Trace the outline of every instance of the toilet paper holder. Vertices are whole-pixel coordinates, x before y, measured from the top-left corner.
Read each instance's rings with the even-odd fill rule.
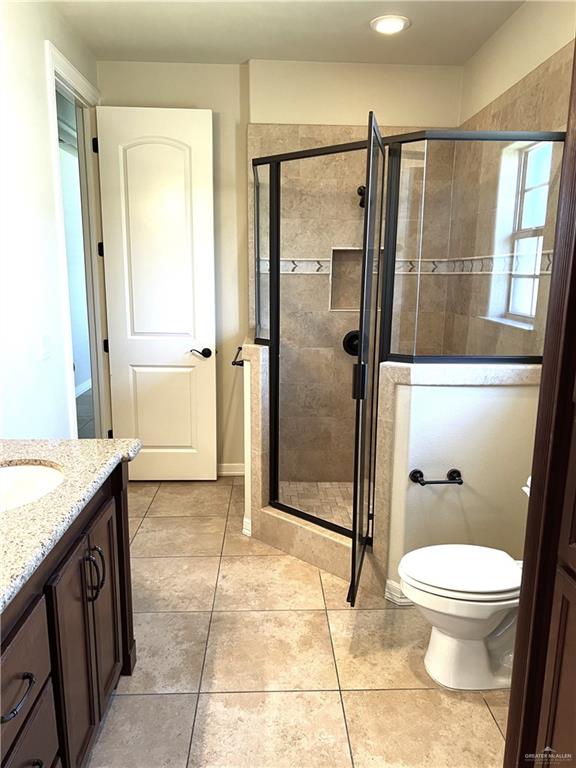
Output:
[[[422,486],[430,485],[451,484],[456,484],[461,485],[464,483],[460,470],[454,468],[447,471],[446,480],[426,480],[421,469],[413,469],[409,474],[409,479],[414,483],[416,483]]]

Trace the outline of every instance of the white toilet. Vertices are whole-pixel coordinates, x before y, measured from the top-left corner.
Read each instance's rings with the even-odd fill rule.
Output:
[[[426,669],[434,680],[445,687],[462,690],[480,690],[510,687],[513,649],[521,580],[521,565],[503,551],[482,546],[447,544],[426,547],[407,553],[401,560],[398,568],[403,593],[415,604],[432,626],[431,636],[425,658]]]

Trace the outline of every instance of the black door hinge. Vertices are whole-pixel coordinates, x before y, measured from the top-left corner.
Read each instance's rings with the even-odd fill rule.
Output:
[[[108,339],[104,339],[103,342],[103,349],[105,353],[109,353],[109,343]]]
[[[92,140],[92,150],[94,153],[98,153],[99,151],[99,146],[98,139],[97,137],[93,137]]]
[[[113,431],[114,430],[110,429],[107,431],[107,435],[109,439],[112,439],[113,437]]]
[[[97,252],[100,257],[103,257],[104,255],[104,246],[103,242],[98,242],[97,248]]]
[[[356,363],[353,367],[352,397],[356,400],[361,400],[366,398],[367,370],[367,363]]]

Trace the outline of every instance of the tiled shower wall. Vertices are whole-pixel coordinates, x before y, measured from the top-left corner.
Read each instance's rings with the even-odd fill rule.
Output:
[[[521,328],[495,318],[490,306],[500,289],[503,305],[508,289],[508,274],[494,275],[491,267],[482,273],[464,274],[461,260],[475,260],[500,254],[502,248],[496,245],[497,208],[503,144],[499,142],[430,142],[427,148],[424,191],[422,191],[423,164],[416,159],[403,161],[397,259],[417,259],[419,253],[426,259],[459,260],[453,274],[400,273],[401,265],[397,263],[392,351],[407,354],[414,352],[420,355],[540,355],[542,350],[550,279],[550,271],[560,174],[561,145],[554,148],[548,208],[550,212],[544,232],[544,249],[551,257],[543,259],[538,293],[537,314],[532,328]],[[461,126],[462,130],[565,130],[574,46],[569,44]],[[446,272],[452,271],[450,262],[444,266]],[[495,272],[502,268],[495,259]]]
[[[444,354],[478,354],[488,348],[496,354],[541,354],[546,316],[550,278],[549,269],[545,269],[540,278],[537,309],[533,330],[528,330],[485,319],[490,300],[490,292],[497,285],[489,275],[457,275],[445,278],[448,287],[445,311]],[[570,43],[461,126],[467,130],[513,130],[550,131],[566,129],[574,45]],[[497,198],[500,163],[498,145],[467,144],[457,144],[454,161],[454,181],[450,259],[491,254],[494,250],[496,219],[495,202]],[[548,211],[556,211],[559,187],[561,151],[560,147],[554,149]],[[548,217],[544,233],[544,251],[553,249],[555,216]]]
[[[341,344],[345,332],[358,327],[358,309],[335,309],[352,305],[350,297],[338,298],[337,291],[359,283],[359,259],[355,263],[354,254],[362,245],[362,211],[355,188],[364,183],[365,155],[364,151],[290,162],[283,166],[282,201],[282,326],[280,427],[281,431],[280,480],[290,481],[349,482],[353,474],[354,405],[350,397],[352,359],[344,353]],[[423,145],[409,145],[414,157],[403,164],[397,258],[459,259],[493,254],[500,144],[429,142],[424,181]],[[392,348],[394,352],[426,354],[538,354],[542,343],[549,279],[549,274],[542,274],[534,332],[486,319],[492,274],[421,274],[418,290],[418,274],[399,274],[397,267]],[[460,127],[470,130],[565,130],[573,48],[571,43]],[[366,126],[254,125],[248,127],[249,158],[365,139]],[[556,204],[559,177],[557,172],[551,185],[550,205]],[[412,131],[414,127],[383,127],[383,135]],[[545,250],[553,243],[553,225],[545,233]],[[250,274],[252,317],[254,309],[254,271]],[[331,277],[332,253],[335,248],[337,261]],[[253,220],[248,229],[253,253]]]
[[[360,249],[362,245],[363,219],[357,188],[365,183],[366,152],[363,150],[284,163],[282,167],[281,212],[281,260],[280,436],[279,479],[283,481],[352,482],[353,473],[355,404],[351,397],[353,359],[341,347],[346,331],[358,329]],[[250,125],[248,131],[249,158],[366,139],[367,127],[349,126]],[[390,133],[412,129],[388,128],[383,131]],[[335,268],[332,274],[333,251]]]

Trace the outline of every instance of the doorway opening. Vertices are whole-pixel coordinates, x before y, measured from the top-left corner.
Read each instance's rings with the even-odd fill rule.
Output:
[[[82,137],[82,110],[70,99],[56,89],[60,176],[65,236],[66,258],[72,340],[77,433],[79,438],[97,438],[95,394],[92,360],[94,339],[90,328],[86,260],[86,240],[84,232],[79,154],[79,143]]]

